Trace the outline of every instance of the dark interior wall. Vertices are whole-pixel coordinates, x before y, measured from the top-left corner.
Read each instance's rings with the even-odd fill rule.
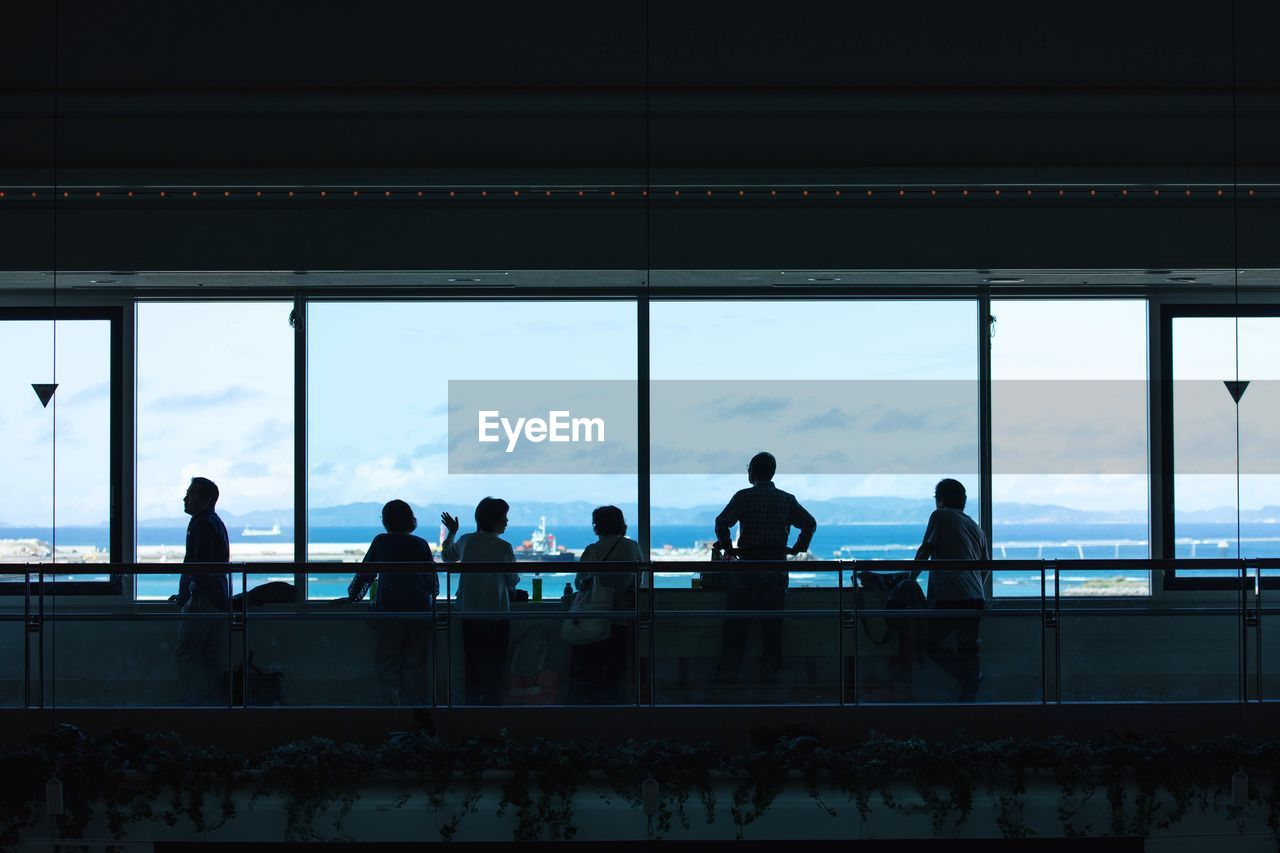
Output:
[[[1212,266],[1231,264],[1239,228],[1241,265],[1280,266],[1280,252],[1268,237],[1280,220],[1269,184],[1280,176],[1280,69],[1268,40],[1280,21],[1275,4],[1246,0],[1231,5],[1093,2],[1041,8],[1011,1],[991,4],[640,3],[328,5],[236,2],[208,5],[63,0],[55,4],[7,4],[0,23],[12,37],[0,65],[0,263],[11,270],[52,265],[52,194],[32,199],[27,190],[58,184],[76,192],[58,202],[58,263],[65,268],[398,268]],[[595,187],[584,203],[475,199],[459,205],[310,201],[289,203],[280,195],[225,204],[183,192],[154,198],[158,188],[355,187]],[[1017,187],[1017,200],[912,197],[855,204],[816,196],[838,186],[958,186]],[[1057,199],[1046,189],[1098,185],[1143,187],[1131,198]],[[1236,175],[1260,190],[1236,210],[1212,191]],[[767,196],[771,186],[814,188],[813,204]],[[741,199],[705,199],[706,187],[756,189]],[[686,196],[637,197],[646,180]],[[137,199],[94,197],[101,188],[138,189]],[[1197,197],[1175,201],[1169,188],[1196,187]]]

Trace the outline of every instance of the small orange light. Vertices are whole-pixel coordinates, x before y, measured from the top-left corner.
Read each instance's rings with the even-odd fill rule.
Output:
[[[262,196],[262,192],[260,191],[256,191],[256,197],[260,198]]]
[[[677,197],[680,196],[680,192],[679,190],[675,190],[673,195]]]
[[[994,195],[998,197],[1002,194],[1000,189],[995,189],[994,191]]]
[[[771,190],[770,193],[771,197],[776,197],[777,193],[777,191],[775,190]]]
[[[1089,191],[1090,196],[1092,197],[1096,196],[1096,190],[1091,188]]]
[[[963,191],[962,189],[962,194],[964,197],[968,197],[969,193],[968,189],[964,189]]]
[[[611,190],[610,193],[610,197],[612,198],[616,197],[616,191]]]
[[[1127,197],[1128,193],[1127,187],[1126,189],[1122,189],[1121,194],[1123,197]]]
[[[288,191],[288,197],[292,198],[295,194],[294,191]]]
[[[553,193],[549,190],[548,190],[546,191],[545,192],[545,196],[550,197],[552,194]]]
[[[1033,195],[1033,191],[1029,188],[1026,192],[1026,196],[1030,197]]]
[[[31,197],[34,198],[38,197],[38,192],[34,191],[31,192]]]
[[[1161,194],[1159,189],[1155,189],[1154,191],[1153,189],[1153,195],[1157,197]]]
[[[359,192],[358,190],[356,191],[352,191],[352,193],[353,197],[357,197],[359,196]]]
[[[713,191],[712,190],[708,190],[707,189],[706,194],[708,197],[712,197],[713,193]]]
[[[1192,190],[1188,189],[1185,190],[1185,195],[1189,198],[1192,194]]]
[[[1250,196],[1254,196],[1255,194],[1255,190],[1251,188],[1251,189],[1248,190],[1248,195]]]
[[[95,197],[100,198],[102,194],[100,190],[95,192]],[[68,194],[64,192],[64,197]]]
[[[580,190],[578,191],[578,195],[581,199],[585,195],[584,191]]]
[[[514,190],[513,192],[513,196],[515,197],[519,197],[520,193],[520,191],[518,190]]]
[[[835,189],[834,194],[837,198],[841,196],[841,190],[836,190]]]
[[[487,197],[487,190],[482,190],[481,192],[481,196],[483,197]]]
[[[937,193],[936,189],[931,189],[930,192],[931,197],[936,197]]]
[[[417,197],[422,198],[424,194],[423,191],[418,191],[417,193]]]
[[[63,197],[65,198],[69,197],[69,192],[65,191],[63,193]],[[100,198],[100,193],[98,193],[98,194]]]
[[[743,190],[739,190],[738,193],[739,197],[744,197],[745,194]]]
[[[391,196],[391,192],[389,191],[384,191],[384,197],[389,197]]]
[[[133,191],[129,191],[128,190],[127,195],[131,199],[134,195]]]
[[[451,191],[450,190],[449,195],[450,198],[454,198],[456,195],[455,191]]]
[[[5,197],[5,193],[4,191],[0,191],[0,198],[1,198]]]
[[[196,197],[198,195],[197,191],[192,191],[192,194],[191,192],[192,197]]]
[[[159,194],[162,197],[166,197],[167,194],[166,191],[160,191]],[[289,194],[292,195],[292,192]]]
[[[905,197],[905,190],[901,189],[899,189],[898,194],[901,197]]]
[[[1059,188],[1058,193],[1059,197],[1063,197],[1064,195],[1064,190],[1060,189]]]
[[[327,196],[327,191],[320,191],[320,193],[319,193],[322,198]]]
[[[802,196],[804,197],[808,197],[809,193],[809,191],[807,190],[803,190],[802,192]]]
[[[1223,190],[1222,189],[1218,189],[1216,193],[1217,194],[1220,198],[1223,194]]]
[[[648,189],[642,190],[642,196],[647,198],[648,194],[648,190],[646,190]]]
[[[870,198],[873,196],[873,191],[869,189],[866,192],[867,197]]]
[[[228,191],[224,191],[224,197],[228,197],[230,196],[230,192]]]

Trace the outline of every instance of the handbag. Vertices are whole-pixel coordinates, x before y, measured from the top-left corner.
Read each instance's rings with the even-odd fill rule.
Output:
[[[604,641],[610,636],[613,627],[611,618],[588,618],[584,616],[566,618],[561,625],[561,639],[572,645],[588,645]],[[570,608],[571,612],[585,613],[590,612],[608,612],[614,609],[615,590],[599,582],[598,576],[593,576],[590,588],[578,593]],[[621,536],[599,561],[605,562],[620,540]]]

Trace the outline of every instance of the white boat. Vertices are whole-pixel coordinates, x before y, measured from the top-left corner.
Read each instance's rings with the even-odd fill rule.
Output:
[[[275,522],[271,528],[267,529],[245,527],[242,532],[242,537],[268,537],[281,535],[282,531],[279,523]]]

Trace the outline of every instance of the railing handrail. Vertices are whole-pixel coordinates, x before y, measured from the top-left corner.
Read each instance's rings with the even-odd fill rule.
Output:
[[[703,561],[691,560],[470,562],[461,563],[236,561],[225,563],[25,563],[0,564],[0,575],[30,575],[103,574],[107,575],[289,573],[343,574],[350,573],[414,574],[441,572],[456,574],[504,572],[562,574],[582,572],[735,573],[761,571],[816,572],[868,571],[883,572],[919,571],[924,572],[987,571],[994,573],[1035,572],[1056,568],[1082,571],[1129,570],[1156,572],[1189,569],[1231,572],[1280,569],[1280,558],[1151,559],[1147,558],[1102,559],[1048,559],[1038,560],[873,560]]]

